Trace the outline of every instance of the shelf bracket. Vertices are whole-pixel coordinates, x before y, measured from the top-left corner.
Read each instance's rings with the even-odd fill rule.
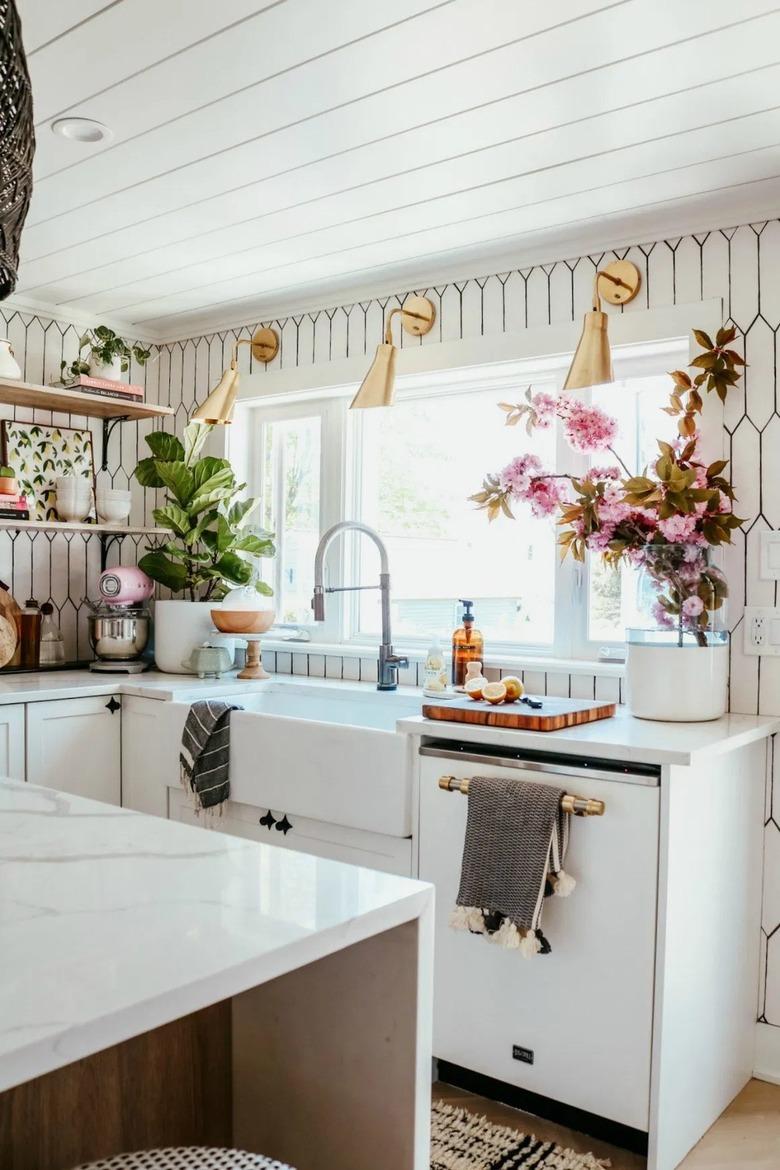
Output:
[[[108,471],[108,445],[111,433],[118,424],[128,420],[129,415],[123,415],[110,418],[103,418],[102,437],[102,454],[101,471]]]
[[[114,543],[120,544],[125,540],[126,533],[119,532],[115,533],[99,533],[100,551],[100,572],[104,572],[107,567],[108,552]]]

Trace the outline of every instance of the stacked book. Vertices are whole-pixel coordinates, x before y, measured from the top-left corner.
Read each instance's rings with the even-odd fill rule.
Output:
[[[27,497],[23,494],[17,492],[13,494],[0,494],[0,519],[5,519],[28,520],[30,515]]]
[[[67,384],[67,388],[102,396],[140,403],[144,402],[144,387],[90,376],[82,374]]]

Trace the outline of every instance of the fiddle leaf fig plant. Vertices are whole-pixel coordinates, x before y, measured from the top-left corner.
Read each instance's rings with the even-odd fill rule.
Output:
[[[250,526],[248,522],[259,501],[255,499],[237,499],[247,484],[238,483],[228,459],[199,455],[211,427],[191,422],[185,430],[183,443],[175,436],[165,432],[155,432],[145,437],[152,454],[138,463],[134,475],[141,486],[166,490],[165,503],[153,511],[155,523],[172,534],[161,546],[150,549],[139,561],[139,567],[154,580],[176,593],[184,593],[191,601],[217,601],[233,587],[251,584],[262,595],[272,595],[272,589],[259,578],[256,561],[276,554],[271,533]]]

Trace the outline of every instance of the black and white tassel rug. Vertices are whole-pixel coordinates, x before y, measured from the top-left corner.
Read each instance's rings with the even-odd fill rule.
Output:
[[[603,1170],[609,1163],[597,1159],[591,1154],[580,1154],[551,1142],[543,1141],[508,1127],[495,1125],[479,1115],[436,1101],[432,1108],[431,1170]]]

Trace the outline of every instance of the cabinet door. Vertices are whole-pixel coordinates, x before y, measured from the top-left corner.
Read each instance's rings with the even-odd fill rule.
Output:
[[[121,701],[113,696],[92,696],[83,698],[32,703],[27,705],[27,778],[29,782],[117,805],[121,804]]]
[[[23,781],[25,777],[25,729],[23,704],[0,705],[0,776]]]

